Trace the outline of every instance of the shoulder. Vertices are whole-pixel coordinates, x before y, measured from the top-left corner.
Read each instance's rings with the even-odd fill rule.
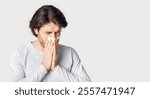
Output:
[[[73,47],[68,46],[60,44],[59,45],[59,51],[68,52],[70,52],[75,51]]]
[[[20,56],[21,56],[26,53],[27,53],[30,48],[30,44],[29,43],[25,43],[21,45],[20,45],[13,50],[12,54],[15,55],[13,54]]]
[[[78,56],[78,55],[75,49],[72,47],[60,44],[59,45],[59,52],[67,55],[68,54],[74,55]]]
[[[72,47],[60,44],[59,45],[59,49],[66,49],[67,50],[72,49]]]
[[[10,56],[10,64],[11,66],[15,64],[21,64],[23,66],[25,58],[29,48],[29,44],[25,43],[27,44],[24,44],[20,45],[13,50]]]

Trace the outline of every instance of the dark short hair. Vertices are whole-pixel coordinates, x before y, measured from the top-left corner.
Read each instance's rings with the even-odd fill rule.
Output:
[[[37,37],[37,35],[34,30],[34,29],[38,29],[38,30],[44,25],[50,22],[52,22],[60,26],[61,27],[65,28],[67,25],[68,24],[65,17],[61,11],[57,8],[52,5],[45,5],[41,7],[36,11],[31,20],[29,26],[33,34],[33,35]]]

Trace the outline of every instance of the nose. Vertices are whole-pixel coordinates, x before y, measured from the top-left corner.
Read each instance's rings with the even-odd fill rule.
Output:
[[[48,40],[52,39],[50,40],[55,41],[59,40],[59,36],[58,38],[55,32],[53,32],[49,35]]]
[[[56,38],[56,33],[54,32],[52,32],[50,36],[53,38]]]

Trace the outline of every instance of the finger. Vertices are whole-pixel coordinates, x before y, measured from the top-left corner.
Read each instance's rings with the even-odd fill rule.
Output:
[[[55,41],[54,44],[54,50],[53,55],[54,53],[54,58],[56,59],[57,50],[57,46]]]
[[[48,42],[50,41],[46,40],[45,44],[45,48],[48,48]]]
[[[58,42],[55,43],[56,49],[56,56],[58,53]]]
[[[49,44],[48,49],[51,50],[53,42],[51,41],[53,40],[49,40]]]
[[[56,43],[55,41],[54,45],[53,58],[53,69],[55,67],[57,60],[57,48]]]
[[[48,49],[50,46],[51,42],[52,41],[48,40]]]
[[[53,69],[55,65],[55,49],[53,45],[52,59],[52,64],[51,69]]]
[[[51,60],[53,57],[54,49],[53,45],[50,50]]]
[[[49,58],[51,63],[50,65],[50,69],[51,68],[53,64],[52,65],[53,59],[53,52],[54,48],[52,47],[50,51],[50,55],[49,53],[50,57],[51,58]]]
[[[57,44],[56,46],[57,43],[55,41],[54,45],[53,58],[52,65],[52,69],[56,66],[58,57],[57,48]]]

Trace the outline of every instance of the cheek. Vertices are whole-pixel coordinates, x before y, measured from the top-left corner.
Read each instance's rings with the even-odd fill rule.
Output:
[[[48,35],[44,33],[39,33],[39,36],[42,40],[43,41],[45,42],[47,39]]]

